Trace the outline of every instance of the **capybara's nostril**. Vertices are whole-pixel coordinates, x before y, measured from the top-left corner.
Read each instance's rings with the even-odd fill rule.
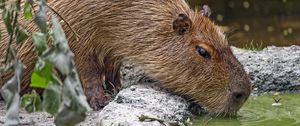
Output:
[[[232,97],[235,102],[243,102],[245,98],[245,93],[244,93],[241,91],[235,91],[237,92],[232,92]]]

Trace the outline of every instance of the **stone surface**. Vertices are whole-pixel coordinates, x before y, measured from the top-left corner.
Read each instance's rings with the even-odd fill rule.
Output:
[[[162,119],[168,121],[178,121],[182,120],[191,113],[188,110],[189,103],[182,98],[176,95],[172,95],[163,91],[156,90],[149,85],[134,85],[121,91],[112,102],[111,102],[100,112],[99,117],[99,125],[104,126],[120,126],[118,125],[125,126],[158,126],[162,125],[158,121],[146,122],[140,122],[139,117],[143,115],[154,118]]]
[[[53,116],[50,115],[45,112],[40,112],[30,113],[30,114],[23,110],[22,109],[19,115],[20,122],[20,126],[55,126]],[[100,112],[92,111],[93,112],[89,112],[87,117],[85,121],[77,125],[80,126],[96,126],[97,124],[98,119],[99,121],[98,114]],[[4,126],[5,116],[6,113],[5,109],[5,105],[3,101],[0,101],[0,126]]]
[[[272,46],[266,48],[261,51],[256,52],[254,51],[244,50],[233,47],[234,53],[238,59],[244,66],[250,77],[251,81],[253,85],[253,94],[260,94],[265,92],[274,91],[300,91],[300,46],[280,47],[276,47]]]

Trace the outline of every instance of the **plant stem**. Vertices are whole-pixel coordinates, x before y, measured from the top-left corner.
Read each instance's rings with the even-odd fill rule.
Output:
[[[13,18],[14,20],[13,19],[13,24],[12,28],[13,26],[13,31],[10,35],[8,46],[6,56],[4,63],[7,63],[8,58],[9,54],[9,52],[13,39],[13,35],[14,35],[16,31],[16,27],[15,29],[18,20],[19,12],[17,11],[13,11],[13,13],[15,13]],[[22,0],[18,0],[17,3],[17,5],[19,5],[21,1]]]

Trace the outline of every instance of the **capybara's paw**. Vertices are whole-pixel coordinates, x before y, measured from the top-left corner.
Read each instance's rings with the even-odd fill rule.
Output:
[[[109,99],[105,93],[103,88],[102,85],[98,84],[99,85],[95,84],[92,84],[92,86],[88,88],[85,88],[85,92],[86,96],[91,108],[94,110],[99,110],[103,108],[104,106],[108,104],[109,100]]]
[[[99,110],[100,110],[106,106],[109,102],[109,101],[106,97],[102,97],[98,98],[96,97],[94,97],[90,99],[89,102],[91,108],[96,111]]]

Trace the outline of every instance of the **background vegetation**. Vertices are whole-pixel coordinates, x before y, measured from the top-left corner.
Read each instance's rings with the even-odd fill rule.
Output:
[[[209,5],[212,11],[211,18],[219,25],[223,26],[224,30],[230,32],[230,43],[235,46],[242,47],[246,45],[261,45],[264,47],[270,45],[283,46],[296,45],[300,45],[300,35],[299,37],[300,29],[300,23],[298,23],[300,16],[300,7],[299,9],[300,1],[298,0],[188,0],[193,7],[198,8],[204,4]]]
[[[0,91],[6,103],[7,111],[6,116],[5,125],[19,125],[19,117],[20,103],[28,112],[41,111],[46,111],[55,117],[55,125],[74,125],[84,120],[86,116],[86,112],[90,110],[89,106],[84,95],[78,75],[76,71],[73,59],[73,54],[70,50],[64,33],[58,19],[55,14],[57,12],[47,5],[47,1],[43,0],[39,0],[35,1],[31,0],[25,0],[24,6],[21,6],[21,0],[14,0],[8,1],[0,0],[0,3],[2,11],[2,19],[9,37],[9,45],[7,49],[7,55],[4,61],[0,65],[0,73],[9,72],[14,72],[14,76],[9,80],[2,87]],[[20,88],[23,71],[25,67],[23,63],[16,57],[16,53],[18,50],[11,45],[15,43],[18,45],[23,43],[30,35],[32,38],[25,42],[33,42],[37,53],[38,57],[31,80],[31,87],[35,87],[44,89],[44,91],[41,98],[35,91],[20,98]],[[17,23],[24,21],[24,19],[32,21],[32,26],[34,22],[39,28],[39,30],[32,33],[28,31],[34,29],[24,29]],[[52,15],[46,15],[47,11],[51,11]],[[59,75],[63,75],[65,79],[60,79]],[[33,6],[37,6],[37,10],[34,9]],[[51,17],[49,21],[47,17]]]

